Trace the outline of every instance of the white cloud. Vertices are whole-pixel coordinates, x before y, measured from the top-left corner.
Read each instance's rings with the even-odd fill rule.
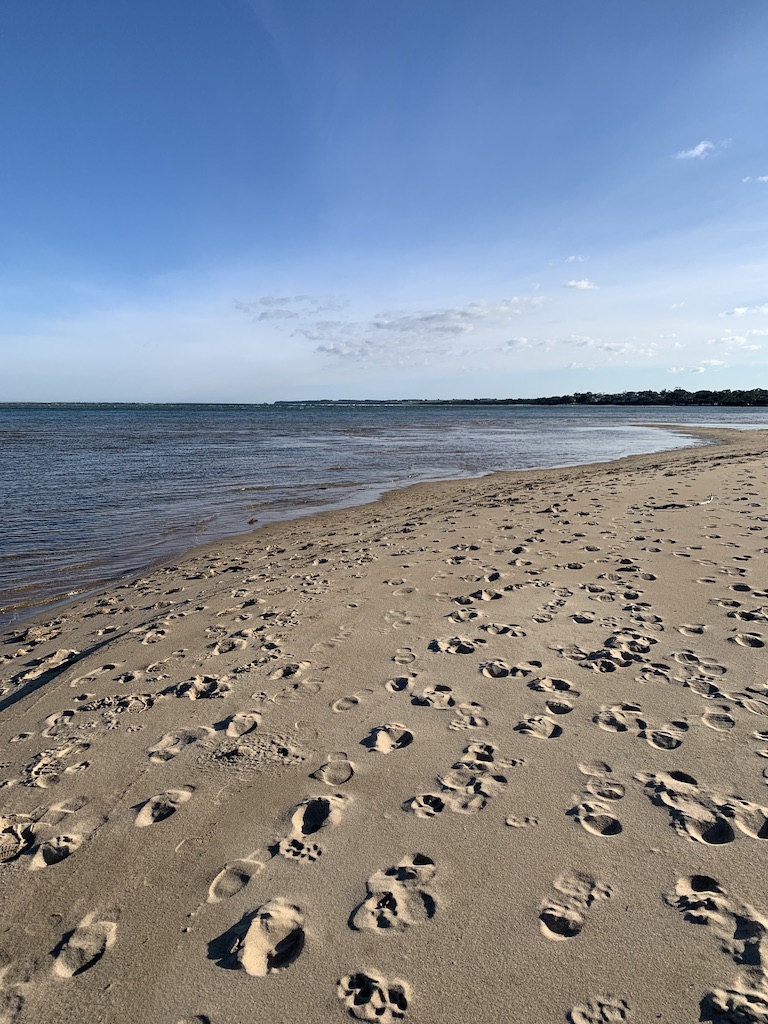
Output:
[[[742,178],[742,183],[747,183],[751,181],[758,183],[768,183],[768,175],[754,176],[747,176]]]
[[[590,280],[585,278],[586,279],[570,280],[564,283],[564,287],[580,290],[594,290],[598,289],[598,285]]]
[[[738,306],[722,312],[720,314],[721,317],[739,317],[747,315],[757,315],[768,314],[768,303],[754,306]]]
[[[676,155],[676,159],[691,159],[695,158],[704,159],[716,148],[714,143],[710,140],[706,139],[701,141],[692,148],[680,151]]]
[[[482,327],[492,332],[504,327],[511,319],[540,308],[547,301],[541,296],[515,296],[496,302],[471,302],[464,306],[433,310],[379,312],[366,321],[318,321],[296,330],[294,334],[320,343],[315,350],[325,355],[368,363],[373,361],[412,366],[431,356],[443,358],[447,356],[456,357],[469,354],[466,344],[459,351],[456,346],[460,339],[466,339]],[[527,339],[513,338],[506,347],[527,345]],[[485,332],[474,342],[480,346],[487,344]]]
[[[712,345],[720,345],[754,351],[759,350],[762,346],[749,342],[748,336],[754,334],[768,336],[768,330],[763,331],[749,331],[742,335],[735,335],[728,333],[719,338],[712,338],[708,339],[707,344]]]
[[[672,310],[683,308],[686,304],[685,301],[675,302],[670,304],[669,308]]]
[[[667,372],[673,374],[687,373],[692,374],[703,374],[709,369],[728,365],[721,360],[703,360],[696,366],[681,366],[669,367]]]
[[[258,316],[257,319],[261,321],[268,320],[279,319],[298,318],[299,314],[294,311],[285,309],[276,308],[262,311]]]
[[[574,263],[576,262],[581,263],[586,261],[586,257],[579,255],[571,255],[566,258],[565,262],[570,263]]]

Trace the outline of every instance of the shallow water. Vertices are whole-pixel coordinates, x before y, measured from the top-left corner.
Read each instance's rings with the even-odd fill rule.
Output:
[[[171,557],[197,544],[246,532],[263,523],[368,501],[388,489],[417,481],[477,476],[494,471],[572,465],[679,447],[692,442],[681,435],[637,424],[654,422],[750,428],[768,426],[768,411],[760,409],[511,406],[507,407],[315,406],[24,406],[0,405],[0,627],[138,570],[161,557]]]

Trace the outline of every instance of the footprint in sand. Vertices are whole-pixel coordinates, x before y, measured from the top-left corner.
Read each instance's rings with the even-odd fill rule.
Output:
[[[322,854],[321,848],[314,843],[305,842],[306,837],[315,834],[321,830],[338,823],[349,798],[340,794],[329,796],[317,796],[307,797],[295,807],[291,816],[291,830],[290,835],[276,844],[276,851],[283,857],[306,863],[314,863]]]
[[[208,675],[198,675],[187,680],[178,685],[175,690],[177,697],[185,696],[192,700],[203,699],[220,699],[229,695],[233,689],[232,684],[224,677]]]
[[[392,661],[400,665],[412,664],[416,659],[416,655],[411,648],[405,647],[396,650],[396,651],[392,658]]]
[[[695,676],[684,681],[684,687],[689,688],[696,694],[705,699],[717,699],[724,696],[720,689],[708,678],[701,676]]]
[[[186,803],[191,798],[195,787],[187,786],[181,789],[173,789],[157,795],[142,803],[135,820],[136,827],[146,827],[165,820],[174,814],[182,804]]]
[[[249,638],[244,635],[245,630],[239,635],[234,635],[217,641],[209,647],[212,657],[227,654],[248,648]]]
[[[422,818],[431,818],[443,812],[449,806],[446,801],[440,794],[432,793],[429,793],[416,796],[404,802],[402,809]]]
[[[417,673],[410,673],[409,675],[396,677],[388,680],[384,685],[385,689],[391,693],[400,693],[410,691],[413,687],[413,682],[417,676]]]
[[[505,820],[505,825],[514,828],[521,828],[534,827],[540,825],[540,820],[534,816],[524,817],[508,816]]]
[[[422,854],[415,854],[393,866],[376,872],[366,881],[367,897],[351,914],[348,925],[355,930],[368,929],[375,930],[402,931],[412,926],[431,919],[436,913],[436,902],[430,884],[436,872],[436,866],[432,859]]]
[[[654,805],[664,808],[669,813],[672,826],[681,838],[711,846],[722,846],[735,841],[736,837],[732,822],[742,820],[747,827],[741,830],[747,835],[751,835],[750,827],[762,820],[763,809],[740,798],[719,793],[701,784],[692,775],[676,770],[656,773],[641,772],[634,777],[643,784],[646,795]]]
[[[585,790],[592,796],[599,800],[606,801],[617,801],[623,799],[626,791],[624,785],[609,778],[590,777],[585,785]]]
[[[580,696],[580,691],[576,690],[571,682],[567,680],[548,677],[536,677],[527,683],[527,687],[537,692],[548,693],[567,693],[570,697],[577,698]]]
[[[452,688],[444,684],[436,684],[426,688],[418,695],[414,694],[411,699],[411,703],[415,706],[429,707],[438,710],[450,710],[456,707],[457,702],[453,694]]]
[[[479,627],[491,635],[503,635],[515,638],[524,638],[527,634],[519,624],[510,624],[488,623]]]
[[[257,850],[240,860],[227,863],[217,874],[210,885],[207,898],[207,903],[217,903],[235,896],[239,892],[248,884],[253,877],[259,874],[264,870],[265,864],[261,850]]]
[[[470,594],[469,596],[472,600],[488,602],[502,599],[504,596],[503,592],[492,589],[480,589]]]
[[[619,819],[614,816],[607,805],[598,801],[583,801],[567,813],[576,818],[584,829],[591,834],[600,837],[610,837],[618,835],[623,831],[623,827]]]
[[[545,702],[546,708],[551,714],[560,715],[569,714],[573,709],[574,705],[566,699],[562,698],[548,698]]]
[[[579,935],[583,929],[586,919],[586,911],[598,900],[610,898],[612,891],[610,886],[601,885],[593,876],[585,873],[573,873],[560,876],[553,884],[556,893],[543,903],[539,918],[541,932],[544,937],[557,941],[571,939]]]
[[[621,1024],[630,1020],[632,1016],[629,1004],[626,1000],[610,994],[600,996],[588,1002],[575,1006],[568,1011],[567,1018],[570,1024]]]
[[[701,720],[706,727],[718,732],[730,732],[735,726],[735,719],[724,709],[720,709],[716,711],[707,711],[701,716]]]
[[[459,623],[470,622],[483,617],[483,613],[477,611],[471,608],[459,608],[445,617],[450,621],[458,624]]]
[[[155,763],[163,763],[177,756],[185,747],[215,736],[215,729],[208,727],[200,727],[192,729],[182,729],[174,733],[165,733],[156,744],[149,748],[147,752],[151,761]]]
[[[237,713],[231,716],[227,721],[226,735],[231,738],[238,738],[251,732],[257,728],[261,722],[262,716],[259,712],[255,711]]]
[[[74,717],[76,712],[73,710],[62,710],[61,712],[55,713],[48,716],[42,724],[43,728],[41,733],[43,737],[48,738],[55,737],[70,724]]]
[[[457,655],[468,655],[474,653],[478,645],[483,646],[487,641],[482,638],[476,638],[472,639],[459,636],[448,638],[432,640],[428,646],[429,651],[447,653]]]
[[[727,639],[732,642],[740,646],[755,649],[759,649],[765,647],[765,643],[760,633],[738,633]]]
[[[521,759],[498,759],[496,749],[491,743],[469,743],[460,759],[437,778],[443,792],[421,794],[407,800],[402,805],[403,810],[425,818],[433,817],[447,809],[460,813],[473,814],[484,809],[491,798],[502,790],[508,783],[507,771],[526,762]]]
[[[353,762],[344,758],[330,759],[308,776],[331,787],[336,787],[344,784],[350,780],[353,776],[355,767]]]
[[[300,908],[279,897],[270,901],[242,918],[226,932],[209,943],[208,956],[226,969],[240,968],[253,977],[265,977],[287,968],[298,959],[305,945],[304,919]]]
[[[368,695],[374,691],[367,689],[366,690],[350,695],[339,698],[330,704],[331,710],[335,713],[341,713],[349,711],[361,705],[366,695]]]
[[[675,750],[682,744],[684,735],[690,729],[686,721],[676,721],[667,724],[660,728],[652,728],[646,724],[638,733],[639,737],[645,739],[650,746],[658,750]],[[637,724],[641,724],[639,718]]]
[[[672,658],[680,665],[691,673],[699,675],[715,677],[723,675],[727,672],[726,668],[713,660],[705,657],[701,657],[690,650],[679,652],[672,653]]]
[[[382,726],[374,727],[368,735],[359,742],[371,752],[382,753],[389,753],[395,750],[401,749],[411,744],[414,738],[413,733],[404,726],[398,723],[390,723]]]
[[[169,631],[159,626],[158,628],[152,629],[145,633],[141,640],[141,645],[152,645],[160,642],[165,639]],[[131,632],[141,632],[143,628],[142,626],[139,630],[131,630]]]
[[[310,667],[310,662],[306,661],[285,664],[274,671],[269,677],[272,680],[296,677],[300,675]]]
[[[119,665],[109,663],[73,680],[69,684],[70,688],[82,687],[94,684],[98,682],[101,675],[117,671]],[[133,676],[133,673],[123,673],[123,676],[128,675]],[[122,675],[116,681],[123,681]]]
[[[487,728],[489,723],[488,719],[484,715],[484,711],[483,706],[476,702],[462,703],[454,710],[458,717],[452,720],[449,724],[449,728],[455,731]]]
[[[7,815],[0,818],[0,863],[6,863],[14,860],[31,847],[34,840],[34,835],[31,829],[32,819],[25,815]]]
[[[561,737],[563,730],[559,725],[547,716],[532,716],[519,722],[513,727],[514,731],[530,736],[541,739],[549,739]]]
[[[76,851],[82,845],[83,835],[60,835],[40,843],[30,863],[29,869],[33,871],[40,870],[63,861]]]
[[[338,996],[351,1016],[359,1020],[377,1022],[381,1024],[393,1024],[404,1019],[411,999],[411,990],[407,982],[397,978],[389,980],[373,973],[358,972],[344,977],[339,981],[337,988]]]
[[[524,678],[531,674],[542,667],[542,663],[538,661],[525,662],[515,665],[510,665],[502,659],[495,659],[495,660],[482,664],[479,669],[481,674],[489,678],[504,678],[508,677],[519,678]]]
[[[55,958],[53,968],[54,974],[62,978],[71,978],[79,975],[94,966],[115,943],[119,913],[116,909],[103,912],[95,911],[87,915],[73,932],[64,937],[54,953]]]
[[[630,702],[609,706],[603,706],[597,714],[593,717],[593,721],[604,731],[620,733],[636,729],[639,723],[638,714],[640,710],[640,704]]]
[[[765,951],[768,938],[768,918],[749,905],[729,896],[726,889],[714,878],[704,875],[679,877],[673,892],[666,894],[664,898],[667,905],[681,913],[684,920],[704,928],[712,934],[721,950],[730,956],[734,963],[745,970],[735,978],[732,989],[716,988],[706,994],[701,1002],[701,1020],[758,1024],[768,1019],[768,965],[765,960]]]
[[[685,624],[674,627],[680,634],[687,637],[691,637],[703,635],[708,626],[704,624]]]
[[[292,835],[296,837],[311,835],[324,828],[337,824],[340,820],[344,809],[350,798],[341,794],[330,796],[314,796],[305,798],[295,807],[291,817]]]

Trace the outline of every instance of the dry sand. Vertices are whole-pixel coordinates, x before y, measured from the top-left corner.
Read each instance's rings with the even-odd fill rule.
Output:
[[[764,656],[768,625],[768,432],[702,431],[720,444],[590,466],[412,487],[367,506],[264,528],[244,538],[211,546],[9,635],[0,646],[2,725],[0,1022],[67,1022],[327,1024],[345,1019],[416,1024],[768,1021],[768,667]]]

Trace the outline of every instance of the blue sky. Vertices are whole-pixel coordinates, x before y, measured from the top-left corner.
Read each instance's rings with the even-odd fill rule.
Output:
[[[159,0],[15,0],[0,7],[0,401],[270,401],[289,398],[522,397],[579,391],[768,386],[768,5],[762,0],[621,0]]]

